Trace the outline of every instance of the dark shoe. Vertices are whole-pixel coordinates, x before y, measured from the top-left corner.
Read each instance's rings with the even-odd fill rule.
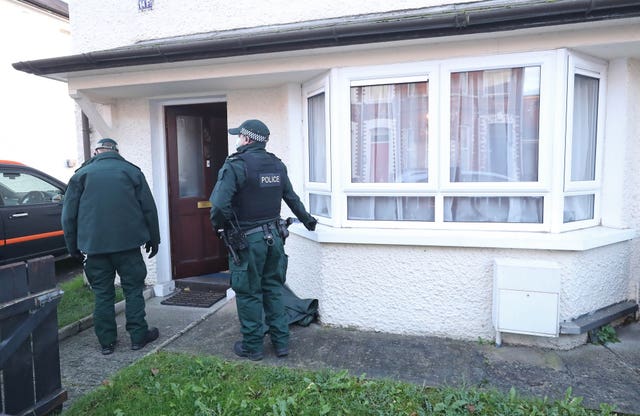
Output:
[[[148,329],[146,333],[143,341],[139,343],[132,343],[131,348],[133,350],[138,350],[144,347],[148,344],[156,340],[159,336],[159,331],[157,328],[153,327],[149,329]]]
[[[101,347],[101,351],[103,355],[109,355],[113,353],[115,349],[115,342],[111,343],[111,344],[104,346]]]
[[[247,358],[253,361],[257,361],[262,360],[264,356],[263,352],[250,352],[245,349],[243,345],[242,341],[237,341],[234,345],[233,350],[236,355],[240,357]]]
[[[276,356],[281,358],[289,355],[289,348],[287,347],[282,347],[278,348],[275,348],[275,350]]]

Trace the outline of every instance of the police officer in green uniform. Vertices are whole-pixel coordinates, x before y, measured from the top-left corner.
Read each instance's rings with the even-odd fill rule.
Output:
[[[286,203],[299,220],[310,230],[315,230],[317,220],[309,214],[293,189],[288,177],[286,167],[280,159],[265,150],[270,133],[266,125],[258,120],[246,120],[237,128],[228,129],[231,135],[238,135],[237,152],[228,157],[218,174],[218,180],[210,198],[212,205],[210,216],[214,229],[239,230],[246,239],[243,248],[237,251],[237,262],[230,256],[229,263],[232,289],[236,292],[236,302],[243,340],[235,343],[233,349],[236,355],[254,360],[263,359],[263,313],[277,357],[283,357],[289,354],[289,329],[281,292],[284,284],[287,265],[283,239],[277,229],[282,199]]]
[[[80,167],[69,181],[63,204],[62,221],[66,245],[71,256],[84,261],[84,270],[95,295],[94,328],[104,355],[113,354],[117,339],[117,328],[114,309],[115,293],[114,281],[116,271],[119,275],[126,302],[126,327],[131,339],[131,349],[138,350],[159,337],[158,328],[149,328],[145,318],[144,283],[147,272],[140,248],[143,244],[150,258],[157,254],[160,241],[159,227],[156,206],[144,175],[138,167],[125,160],[119,153],[117,144],[113,139],[105,138],[99,141],[94,156]]]

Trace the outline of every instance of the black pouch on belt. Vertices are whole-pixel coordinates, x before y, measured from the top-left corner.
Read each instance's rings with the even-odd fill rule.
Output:
[[[245,250],[248,246],[248,242],[245,234],[241,230],[237,229],[232,229],[225,231],[227,232],[228,244],[235,250]]]

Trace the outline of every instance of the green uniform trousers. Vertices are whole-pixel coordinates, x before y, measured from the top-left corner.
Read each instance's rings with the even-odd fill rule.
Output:
[[[230,257],[229,266],[231,274],[231,285],[236,295],[237,310],[243,336],[243,347],[249,352],[263,352],[264,323],[266,323],[273,347],[280,348],[288,347],[289,337],[289,327],[282,296],[282,291],[285,280],[287,264],[287,257],[284,251],[283,241],[276,231],[273,231],[273,239],[271,244],[264,238],[264,232],[258,232],[247,236],[249,247],[239,252],[240,265],[235,265]]]
[[[143,295],[144,283],[147,272],[145,263],[142,257],[141,250],[138,248],[130,250],[113,253],[87,256],[84,268],[86,275],[95,295],[94,320],[94,329],[100,344],[104,347],[117,341],[117,328],[114,305],[115,299],[115,288],[114,283],[116,270],[119,275],[125,298],[126,329],[130,336],[132,343],[140,343],[144,340],[148,327],[145,317],[145,301]]]

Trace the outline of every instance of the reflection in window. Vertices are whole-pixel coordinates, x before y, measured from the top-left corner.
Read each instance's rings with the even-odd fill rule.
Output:
[[[444,222],[478,222],[501,223],[543,223],[543,197],[444,197]]]
[[[540,90],[540,67],[520,67],[501,69],[451,73],[450,120],[451,138],[450,159],[451,163],[450,178],[451,182],[485,182],[538,181],[538,137]]]
[[[577,221],[593,219],[594,218],[595,196],[592,194],[588,195],[565,196],[564,201],[563,222],[566,223]]]
[[[308,98],[308,142],[309,150],[309,182],[327,183],[326,161],[327,157],[326,152],[325,101],[325,94],[321,93]]]
[[[573,132],[572,140],[571,181],[584,181],[595,180],[596,139],[597,133],[598,100],[599,84],[598,79],[576,74],[574,81]]]
[[[351,87],[351,178],[353,183],[392,183],[427,182],[428,138],[428,82],[421,82]]]
[[[4,172],[0,177],[0,206],[29,205],[43,204],[62,201],[63,191],[56,186],[40,178],[27,173],[13,172]]]
[[[394,197],[372,196],[350,196],[347,198],[348,212],[348,219],[353,220],[399,221],[434,221],[434,197],[416,197],[412,196]]]
[[[179,197],[183,198],[188,197],[199,197],[204,187],[204,172],[202,168],[203,158],[203,125],[201,117],[193,116],[178,116],[176,120],[177,126]]]

